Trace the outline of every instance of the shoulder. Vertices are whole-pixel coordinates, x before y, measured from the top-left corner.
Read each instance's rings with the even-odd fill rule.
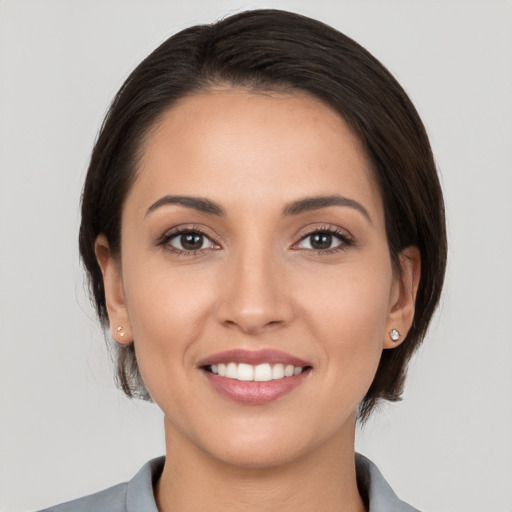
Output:
[[[126,498],[128,483],[122,483],[104,490],[100,492],[93,494],[71,501],[50,507],[39,512],[89,512],[93,510],[97,512],[125,512],[126,508]]]
[[[128,482],[119,484],[99,492],[71,501],[50,507],[38,512],[129,512],[133,511],[142,512],[158,512],[154,499],[153,488],[153,484],[160,474],[162,470],[165,459],[163,456],[150,461],[144,465],[134,477]]]
[[[356,469],[358,485],[361,494],[367,503],[369,512],[419,512],[418,510],[399,499],[385,479],[375,464],[362,455],[356,453]]]

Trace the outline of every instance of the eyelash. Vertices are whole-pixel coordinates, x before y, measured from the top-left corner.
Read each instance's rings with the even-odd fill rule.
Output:
[[[166,233],[157,243],[158,246],[166,247],[169,251],[179,256],[193,256],[202,253],[206,249],[187,250],[179,249],[174,247],[170,245],[170,241],[180,236],[188,234],[193,235],[198,235],[203,237],[209,240],[213,245],[220,245],[213,241],[209,235],[202,230],[198,228],[194,227],[187,227],[185,228],[179,228],[169,233]]]
[[[343,251],[352,246],[355,245],[354,241],[348,233],[338,228],[329,227],[325,226],[326,227],[315,228],[302,236],[297,244],[294,244],[295,247],[308,238],[318,234],[331,236],[338,239],[340,243],[334,247],[327,249],[304,249],[317,255],[322,255],[331,254]]]
[[[319,255],[323,255],[330,254],[345,250],[349,247],[355,245],[353,240],[346,232],[336,228],[328,227],[321,227],[312,230],[301,236],[300,240],[291,248],[295,250],[300,250],[297,246],[308,238],[318,234],[331,236],[336,238],[341,242],[333,248],[325,249],[303,249],[309,252]],[[177,229],[165,234],[157,243],[158,246],[166,247],[171,252],[179,256],[192,256],[200,254],[209,249],[205,249],[187,250],[179,249],[170,245],[171,240],[186,234],[203,236],[213,244],[219,246],[217,242],[213,241],[209,235],[199,228],[194,227],[188,228]]]

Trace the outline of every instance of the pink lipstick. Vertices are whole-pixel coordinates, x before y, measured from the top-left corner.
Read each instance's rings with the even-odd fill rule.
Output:
[[[251,351],[240,349],[236,349],[211,355],[200,361],[198,366],[214,389],[222,395],[235,401],[255,405],[267,403],[280,397],[292,391],[299,386],[310,373],[313,366],[305,360],[280,351],[270,350]]]

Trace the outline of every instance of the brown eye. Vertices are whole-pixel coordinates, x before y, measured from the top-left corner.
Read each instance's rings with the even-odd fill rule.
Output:
[[[327,231],[318,231],[305,236],[299,243],[297,248],[318,251],[327,251],[339,248],[342,248],[347,245],[350,245],[350,241],[342,235]]]
[[[195,233],[190,233],[188,234],[182,234],[180,237],[180,242],[183,249],[188,250],[197,250],[201,248],[203,244],[203,236]]]
[[[310,243],[312,248],[318,250],[322,250],[331,248],[332,240],[333,239],[332,235],[323,233],[318,233],[311,236],[311,240]]]
[[[168,242],[171,247],[177,250],[186,252],[188,251],[192,252],[207,249],[216,248],[215,244],[205,235],[201,233],[193,231],[183,232],[171,237]]]

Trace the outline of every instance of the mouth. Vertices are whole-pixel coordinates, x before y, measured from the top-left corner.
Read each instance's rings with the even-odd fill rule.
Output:
[[[295,366],[292,364],[287,364],[279,363],[275,364],[265,363],[254,365],[243,363],[230,362],[228,363],[222,363],[204,366],[203,369],[215,375],[229,379],[248,382],[252,381],[257,382],[267,382],[282,379],[299,375],[304,371],[311,369],[310,365],[302,366]]]
[[[312,365],[303,360],[282,352],[273,350],[251,351],[238,349],[213,355],[202,361],[198,366],[214,389],[223,396],[235,401],[253,405],[266,403],[276,399],[290,392],[300,386],[313,369]]]

